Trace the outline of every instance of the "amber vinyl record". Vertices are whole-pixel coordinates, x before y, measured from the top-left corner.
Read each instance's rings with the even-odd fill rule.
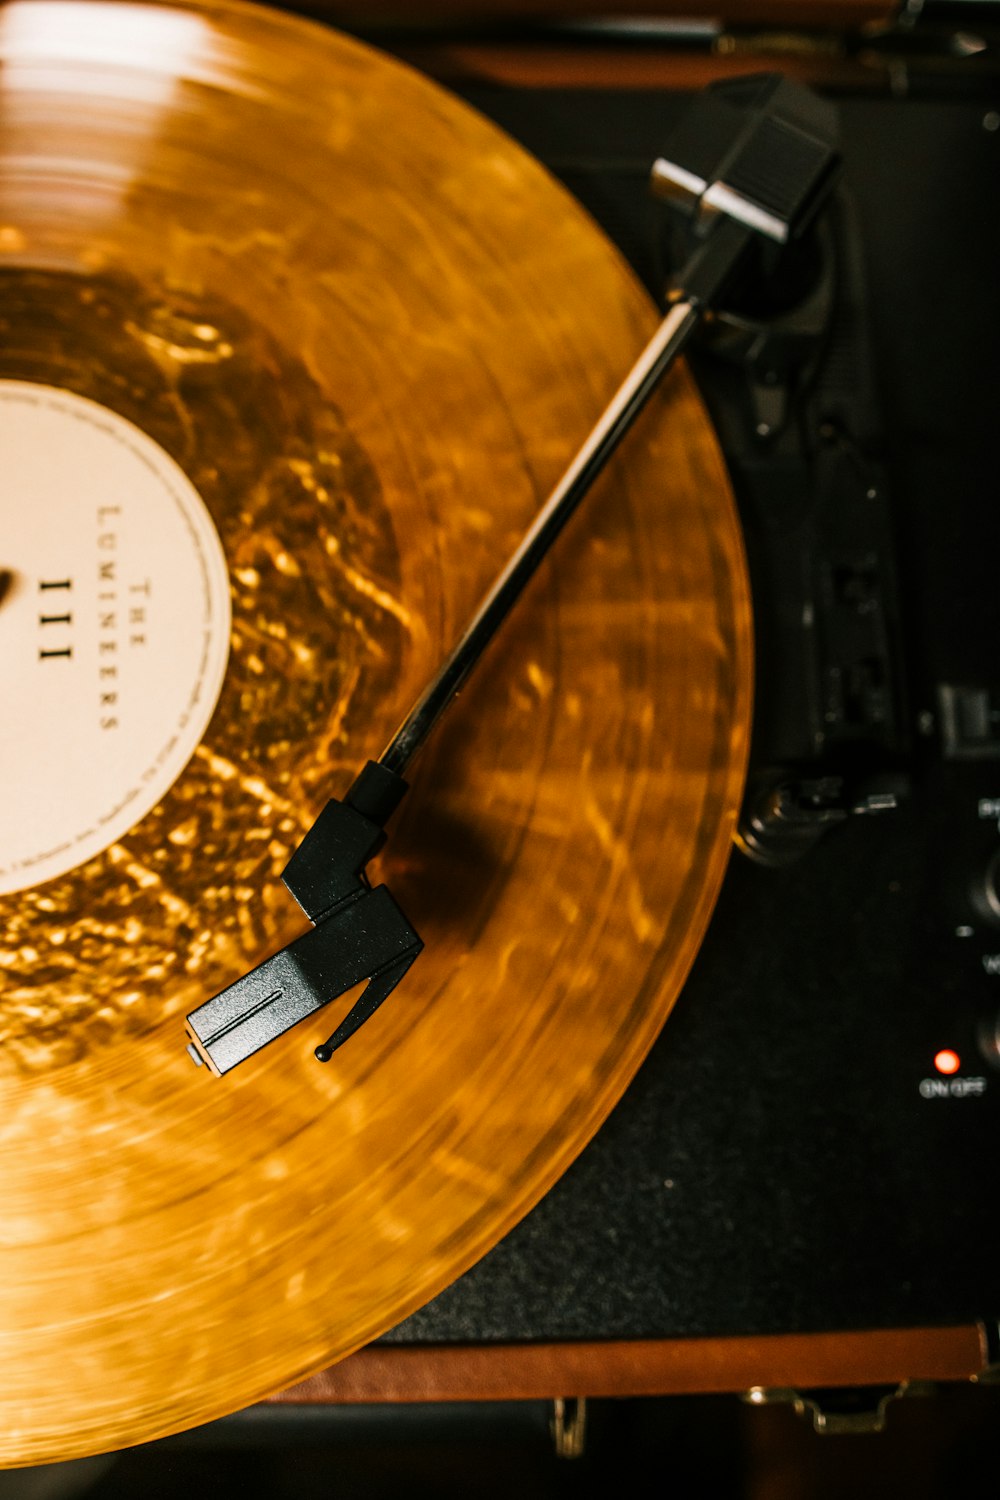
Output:
[[[113,1449],[206,1421],[289,1385],[380,1335],[469,1267],[535,1203],[595,1132],[652,1044],[699,947],[726,862],[744,772],[750,701],[750,612],[739,530],[715,440],[686,372],[675,370],[597,485],[419,759],[377,871],[425,939],[425,952],[378,1014],[324,1067],[312,1055],[348,1002],[331,1005],[220,1080],[195,1067],[185,1050],[183,1017],[305,926],[279,874],[320,809],[389,738],[655,326],[656,312],[593,223],[532,159],[453,97],[388,58],[312,24],[233,3],[167,6],[19,0],[0,10],[0,627],[6,705],[0,745],[0,1463],[30,1463]]]

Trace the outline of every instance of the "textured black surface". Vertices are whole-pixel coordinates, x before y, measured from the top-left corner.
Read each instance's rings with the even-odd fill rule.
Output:
[[[998,312],[997,239],[984,208],[995,190],[1000,135],[983,126],[983,109],[953,102],[842,100],[847,185],[860,213],[895,512],[914,749],[906,762],[915,790],[904,810],[875,819],[855,819],[787,871],[766,871],[735,856],[702,953],[666,1030],[627,1095],[589,1148],[532,1214],[472,1271],[387,1337],[398,1342],[694,1335],[944,1323],[1000,1313],[1000,1271],[993,1169],[1000,1119],[1000,1080],[975,1049],[976,1026],[1000,1001],[983,959],[1000,947],[1000,929],[977,909],[972,888],[998,844],[996,820],[978,816],[980,798],[1000,797],[1000,759],[945,762],[936,720],[940,684],[998,685],[996,560],[1000,552],[994,454]],[[565,179],[653,287],[658,274],[644,177],[679,101],[659,96],[513,92],[482,88],[467,95]],[[987,1078],[985,1092],[961,1098],[923,1097],[936,1049],[948,1045],[962,1055],[961,1078]]]

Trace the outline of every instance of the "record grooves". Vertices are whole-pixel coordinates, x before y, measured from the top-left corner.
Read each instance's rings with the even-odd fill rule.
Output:
[[[120,1447],[231,1411],[332,1361],[397,1322],[469,1266],[536,1202],[600,1124],[652,1043],[695,955],[721,879],[740,796],[749,726],[750,612],[739,531],[711,427],[684,371],[676,371],[561,542],[421,764],[388,855],[392,885],[428,947],[406,983],[326,1069],[294,1031],[229,1079],[207,1083],[186,1058],[178,1016],[272,946],[289,911],[275,873],[328,794],[382,745],[644,341],[655,314],[595,226],[529,157],[461,104],[383,57],[307,24],[248,8],[80,6],[80,26],[58,27],[43,0],[0,11],[4,135],[0,147],[0,380],[55,387],[135,424],[186,472],[219,535],[232,582],[233,632],[226,682],[200,746],[151,811],[103,852],[52,880],[0,898],[4,1201],[0,1250],[0,1462],[25,1463]],[[28,640],[41,580],[0,557],[13,579],[0,620]],[[81,643],[73,670],[100,662]],[[5,514],[24,501],[6,488]]]

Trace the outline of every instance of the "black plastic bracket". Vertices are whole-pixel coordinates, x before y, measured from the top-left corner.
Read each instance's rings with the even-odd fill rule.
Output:
[[[281,878],[315,926],[186,1017],[190,1054],[217,1074],[225,1073],[302,1020],[367,979],[366,988],[326,1042],[314,1050],[318,1059],[325,1062],[380,1007],[421,951],[423,943],[385,886],[370,887],[365,868],[386,840],[382,824],[405,794],[406,783],[378,763],[369,762],[343,800],[331,799],[290,860]]]
[[[699,233],[706,235],[721,218],[730,220],[781,246],[802,233],[825,200],[839,164],[837,115],[835,108],[814,93],[777,74],[762,74],[714,85],[696,97],[671,134],[652,170],[652,190],[696,224]]]

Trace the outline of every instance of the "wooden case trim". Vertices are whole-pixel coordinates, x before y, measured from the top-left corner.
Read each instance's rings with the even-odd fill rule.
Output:
[[[891,1384],[910,1379],[941,1381],[967,1380],[983,1370],[985,1359],[982,1330],[975,1325],[951,1327],[697,1339],[525,1344],[417,1346],[373,1345],[272,1398],[277,1402],[304,1404],[396,1403],[555,1398],[575,1396],[616,1397],[744,1391],[753,1386],[810,1388],[828,1386]]]

